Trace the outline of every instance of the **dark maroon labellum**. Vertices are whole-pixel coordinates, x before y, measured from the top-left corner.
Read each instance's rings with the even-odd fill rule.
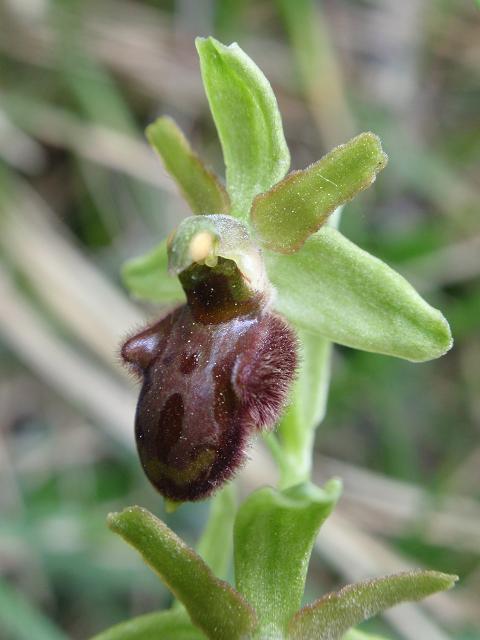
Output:
[[[161,494],[173,501],[199,500],[206,497],[233,475],[244,459],[248,439],[256,430],[273,427],[284,405],[296,369],[296,338],[289,326],[278,316],[264,309],[257,298],[249,307],[241,306],[241,312],[225,320],[225,299],[221,297],[222,311],[216,323],[210,307],[194,305],[186,287],[189,302],[126,341],[122,349],[122,358],[144,379],[137,407],[135,430],[138,450],[146,475]]]

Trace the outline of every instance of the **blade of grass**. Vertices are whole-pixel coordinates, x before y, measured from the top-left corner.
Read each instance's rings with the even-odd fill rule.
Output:
[[[0,578],[0,628],[10,634],[16,640],[67,640],[67,636],[39,610],[29,602],[29,600],[19,591],[4,580]]]

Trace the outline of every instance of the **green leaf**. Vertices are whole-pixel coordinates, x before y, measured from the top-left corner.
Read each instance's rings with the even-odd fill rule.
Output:
[[[300,610],[293,618],[289,626],[289,637],[293,640],[338,640],[352,627],[392,606],[408,601],[418,601],[434,593],[451,588],[458,578],[454,576],[432,571],[419,571],[399,574],[346,586],[342,590],[328,594],[314,603]]]
[[[311,551],[320,526],[329,515],[340,494],[340,482],[332,479],[323,490],[310,484],[297,485],[281,492],[266,487],[253,493],[240,508],[235,524],[234,535],[234,553],[236,584],[240,591],[255,608],[260,619],[261,629],[265,637],[279,633],[286,628],[287,622],[300,605]]]
[[[328,340],[306,331],[297,328],[296,332],[299,342],[299,360],[300,364],[292,394],[292,399],[279,424],[278,431],[281,440],[283,453],[281,486],[286,487],[306,480],[310,477],[312,450],[315,428],[321,421],[325,415],[330,375],[330,362],[332,346]]]
[[[248,216],[253,198],[258,194],[267,190],[284,177],[289,168],[290,156],[284,137],[281,119],[275,97],[269,83],[261,71],[237,44],[226,46],[211,37],[206,39],[196,38],[204,86],[222,146],[226,167],[227,188],[232,204],[231,214],[244,218]]]
[[[159,303],[185,302],[185,295],[178,279],[167,272],[168,266],[167,239],[163,241],[147,254],[126,262],[122,270],[122,278],[127,289],[137,298]]]
[[[327,226],[309,238],[301,250],[288,256],[265,251],[268,275],[278,292],[276,308],[294,324],[338,343],[359,349],[403,358],[413,361],[424,361],[441,356],[451,347],[452,341],[449,326],[442,314],[425,302],[407,281],[383,262],[364,251],[348,240],[339,232]]]
[[[162,611],[140,616],[119,624],[95,636],[92,640],[202,640],[207,637],[191,623],[185,611]]]
[[[183,603],[193,622],[212,640],[224,640],[224,638],[240,639],[253,632],[256,625],[256,617],[254,611],[236,591],[227,583],[216,578],[204,561],[161,521],[144,509],[137,507],[130,507],[120,513],[110,514],[108,521],[110,528],[121,536],[140,552],[145,562],[153,568],[175,596]]]
[[[46,617],[40,610],[36,609],[20,591],[9,585],[7,581],[0,579],[0,630],[8,636],[17,640],[67,640],[67,636]]]
[[[322,226],[333,211],[373,183],[378,172],[386,165],[387,157],[383,152],[379,138],[372,133],[367,132],[334,149],[320,160],[304,170],[292,172],[269,191],[257,196],[252,204],[251,219],[261,243],[268,249],[283,253],[291,253],[299,249],[308,237]]]
[[[233,529],[236,512],[235,487],[233,483],[229,483],[213,497],[210,503],[210,514],[209,519],[198,545],[197,550],[199,554],[217,577],[225,578],[230,564],[231,550],[233,542]]]
[[[216,175],[211,171],[207,169],[197,154],[193,151],[183,133],[172,119],[162,116],[146,128],[146,134],[150,143],[163,161],[166,169],[176,181],[183,195],[189,204],[193,212],[203,214],[228,213],[230,206],[229,197]]]

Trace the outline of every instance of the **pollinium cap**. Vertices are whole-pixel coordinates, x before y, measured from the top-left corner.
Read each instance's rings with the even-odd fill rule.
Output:
[[[182,221],[174,233],[170,236],[168,246],[169,270],[172,274],[177,276],[195,264],[204,265],[215,269],[220,257],[234,262],[243,278],[245,284],[252,292],[265,294],[271,291],[260,250],[250,237],[247,227],[237,220],[227,215],[214,214],[192,216]]]

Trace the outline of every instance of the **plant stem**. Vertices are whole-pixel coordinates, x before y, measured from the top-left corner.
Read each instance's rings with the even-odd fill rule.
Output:
[[[271,434],[265,439],[279,467],[280,474],[279,487],[284,488],[310,480],[315,429],[325,416],[330,376],[331,343],[298,329],[300,348],[300,367],[292,396],[292,401],[279,425],[277,437]]]
[[[278,466],[280,474],[279,487],[284,488],[308,481],[311,475],[315,431],[325,416],[327,404],[331,370],[332,342],[314,335],[296,326],[300,350],[300,363],[297,377],[292,394],[292,400],[278,427],[278,437],[270,433],[265,439]],[[327,224],[335,228],[339,226],[343,205],[332,214]]]

